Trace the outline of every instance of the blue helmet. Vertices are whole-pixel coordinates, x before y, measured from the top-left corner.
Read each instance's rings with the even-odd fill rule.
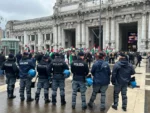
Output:
[[[66,69],[65,71],[64,69],[63,75],[64,73],[65,78],[69,78],[70,76],[70,71]]]
[[[134,81],[130,82],[130,83],[133,89],[134,88],[137,86],[137,85],[136,81]]]
[[[91,86],[93,83],[93,79],[91,78],[86,78],[86,82],[88,86]]]
[[[34,69],[30,69],[28,72],[28,75],[31,77],[35,77],[36,75],[36,71]]]

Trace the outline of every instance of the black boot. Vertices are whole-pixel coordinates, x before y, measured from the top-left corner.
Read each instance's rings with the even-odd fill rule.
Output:
[[[14,95],[13,94],[14,91],[12,90],[10,90],[10,92],[9,96],[10,94],[9,99],[13,99],[17,97]]]
[[[37,93],[36,92],[35,99],[36,103],[40,102],[39,101],[39,95],[41,94]]]
[[[113,105],[112,104],[112,108],[116,110],[117,110],[117,106]]]
[[[45,98],[45,104],[48,103],[50,103],[51,102],[49,98],[48,94],[44,94]]]
[[[56,105],[56,95],[52,95],[52,104],[55,105]]]
[[[31,98],[31,97],[32,96],[27,96],[27,102],[31,102],[35,99]]]
[[[122,107],[123,111],[127,111],[126,107]]]
[[[7,96],[9,100],[10,95],[10,91],[11,90],[7,89]]]
[[[65,97],[66,96],[61,96],[61,105],[65,105],[66,104]]]
[[[14,96],[14,91],[15,85],[11,86],[13,87],[13,89],[11,93],[12,97],[12,99],[16,98],[15,94]]]

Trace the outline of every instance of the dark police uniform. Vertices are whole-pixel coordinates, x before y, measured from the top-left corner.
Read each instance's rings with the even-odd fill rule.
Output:
[[[104,111],[105,109],[105,105],[106,91],[108,88],[109,83],[110,85],[110,79],[111,71],[108,63],[104,61],[105,54],[102,52],[100,52],[99,55],[99,60],[98,60],[93,64],[91,72],[93,76],[93,90],[92,95],[88,104],[90,106],[88,107],[93,107],[93,103],[96,98],[96,96],[99,91],[101,92],[101,111]]]
[[[32,60],[28,58],[28,53],[24,53],[24,55],[22,59],[20,60],[19,65],[19,69],[20,83],[20,95],[21,101],[24,101],[25,97],[24,96],[24,91],[26,87],[27,98],[27,102],[33,101],[33,99],[31,97],[31,88],[32,78],[28,75],[28,71],[31,69],[34,69],[35,67],[35,66]]]
[[[89,71],[87,63],[86,63],[80,58],[79,58],[71,64],[71,70],[73,74],[73,79],[72,86],[73,90],[72,99],[72,108],[75,109],[76,101],[76,97],[78,89],[79,88],[80,88],[82,103],[82,109],[86,109],[86,99],[85,94],[86,90],[85,77],[88,75]],[[80,52],[78,55],[80,56],[84,56],[84,53]]]
[[[2,70],[4,70],[6,74],[6,80],[7,88],[8,98],[11,99],[15,98],[16,96],[13,95],[14,90],[15,86],[16,78],[18,78],[19,69],[18,68],[16,64],[14,59],[14,55],[10,54],[9,57],[5,63],[4,61],[4,64],[2,66]]]
[[[111,81],[114,86],[114,105],[112,107],[117,110],[118,103],[119,99],[119,94],[121,91],[122,99],[122,108],[125,112],[126,111],[127,105],[127,88],[128,84],[131,79],[131,75],[135,74],[135,71],[132,65],[133,64],[127,63],[129,62],[125,59],[125,55],[122,53],[119,55],[122,57],[124,57],[124,59],[120,59],[114,66],[113,68]]]
[[[64,105],[66,104],[65,99],[65,88],[64,90],[65,84],[65,79],[63,73],[65,69],[69,69],[66,63],[61,59],[59,54],[57,53],[56,52],[55,57],[56,57],[52,62],[50,65],[50,67],[49,67],[51,71],[53,74],[52,89],[53,90],[52,95],[52,102],[54,106],[56,104],[56,100],[57,88],[60,88],[61,104]]]
[[[50,63],[48,58],[50,57],[48,56],[44,56],[42,60],[43,61],[39,61],[41,62],[37,65],[38,78],[37,89],[35,99],[37,103],[39,100],[39,99],[41,88],[45,88],[44,89],[45,103],[49,103],[50,102],[49,97],[48,93],[49,95],[49,83],[50,77],[51,79],[50,73],[48,69],[49,63]]]

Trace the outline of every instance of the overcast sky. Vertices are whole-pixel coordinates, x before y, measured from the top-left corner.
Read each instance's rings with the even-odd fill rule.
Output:
[[[4,28],[7,21],[12,20],[23,20],[28,19],[41,17],[45,16],[49,16],[52,15],[53,11],[53,7],[55,3],[56,0],[0,0],[0,17],[3,17],[4,18],[3,21],[1,21],[0,27]]]

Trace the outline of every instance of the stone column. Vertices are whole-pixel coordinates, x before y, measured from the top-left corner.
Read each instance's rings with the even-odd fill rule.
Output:
[[[46,49],[46,33],[44,33],[44,49]]]
[[[51,45],[52,37],[52,33],[50,31],[50,43]]]
[[[58,27],[58,43],[57,41],[58,45],[58,51],[62,46],[62,42],[61,31],[60,24]]]
[[[54,25],[53,30],[54,42],[54,50],[56,53],[57,49],[57,43],[58,33],[58,29],[57,25]]]
[[[110,35],[109,28],[109,18],[106,18],[106,30],[105,34],[106,32],[105,45],[108,46],[109,39]]]
[[[81,38],[81,23],[80,20],[77,24],[76,33],[76,48],[80,48]]]
[[[24,44],[24,36],[21,36],[21,43]],[[29,43],[29,40],[28,43]],[[28,37],[28,36],[27,36]],[[27,39],[28,39],[28,38]]]
[[[114,45],[115,41],[115,19],[113,18],[111,18],[111,44],[112,48],[115,48],[115,43]]]
[[[145,12],[142,16],[142,39],[144,39],[145,41],[146,37],[146,15]]]
[[[141,42],[142,48],[142,50],[144,50],[146,46],[145,42],[146,40],[146,13],[143,13],[142,16],[142,35],[141,39],[142,43]]]
[[[149,15],[148,26],[148,37],[149,45],[148,43],[149,52],[150,50],[150,13],[149,11]]]
[[[116,41],[115,39],[116,44],[115,51],[119,51],[120,49],[119,41],[120,43],[119,34],[119,23],[117,23],[116,28],[116,32],[115,30],[116,34]]]
[[[65,37],[66,39],[65,35],[65,32],[63,28],[62,30],[62,47],[65,48],[65,39],[66,41]]]
[[[37,46],[36,42],[37,38],[37,34],[38,33],[34,34],[35,39],[34,42],[34,52],[36,52],[36,44]]]
[[[149,35],[148,33],[148,38],[150,41],[150,12],[149,15],[149,20],[148,24],[149,22],[148,27],[149,28],[148,31]]]
[[[89,37],[90,39],[89,34],[89,28],[88,27],[84,28],[86,29],[86,34],[85,43],[85,47],[88,48],[89,48]]]
[[[42,51],[42,34],[40,30],[38,32],[38,51]]]
[[[24,48],[25,46],[25,45],[29,45],[28,42],[28,38],[27,33],[28,32],[24,31]]]
[[[82,22],[82,35],[81,33],[82,37],[82,47],[85,48],[87,46],[85,44],[87,40],[86,39],[86,34],[85,30],[86,32],[85,26],[85,22]]]
[[[142,19],[138,20],[138,46],[137,44],[138,48],[138,52],[140,52],[142,49],[141,39],[142,35],[141,33],[142,29],[142,25],[141,22],[142,24]]]

